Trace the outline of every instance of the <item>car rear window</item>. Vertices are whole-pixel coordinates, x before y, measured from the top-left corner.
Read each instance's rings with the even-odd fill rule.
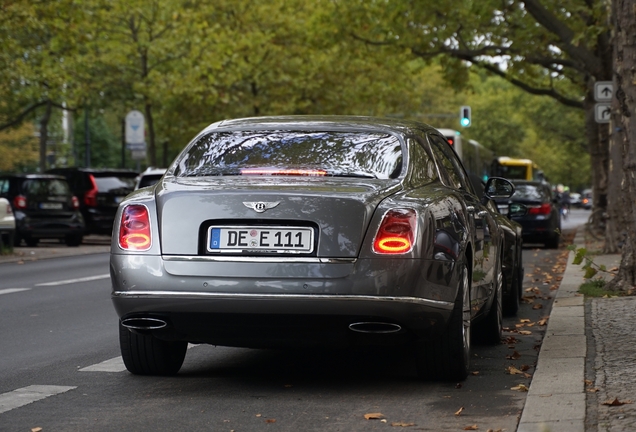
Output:
[[[550,193],[547,188],[535,185],[527,184],[521,184],[515,183],[515,192],[512,198],[535,201],[550,201]]]
[[[121,175],[121,176],[110,175],[106,176],[102,176],[94,175],[95,182],[100,193],[116,193],[117,191],[124,190],[132,191],[135,185],[135,177],[133,173],[132,175],[128,176]]]
[[[65,180],[57,179],[27,179],[22,184],[23,193],[36,196],[67,196],[71,194],[68,184]]]
[[[154,185],[155,184],[160,180],[163,175],[164,174],[148,174],[142,176],[139,182],[139,186],[137,187],[141,188]]]
[[[387,133],[320,131],[315,132],[299,131],[236,131],[211,133],[202,137],[178,159],[175,176],[273,175],[289,175],[363,177],[384,179],[398,177],[403,160],[400,140],[395,136]]]

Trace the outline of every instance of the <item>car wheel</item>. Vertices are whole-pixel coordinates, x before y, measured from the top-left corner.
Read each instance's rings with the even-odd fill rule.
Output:
[[[67,235],[65,238],[65,242],[67,246],[74,247],[78,246],[82,243],[83,239],[83,235],[74,234],[76,235]]]
[[[32,247],[36,247],[38,244],[39,243],[39,239],[35,238],[25,238],[25,243],[26,241],[27,246]]]
[[[463,263],[460,275],[460,284],[452,312],[445,332],[441,337],[430,340],[417,341],[415,346],[416,364],[418,375],[423,378],[462,381],[468,376],[470,355],[471,325],[470,290],[467,266]]]
[[[14,247],[16,247],[20,246],[22,238],[21,237],[16,231],[13,238],[13,243]]]
[[[120,347],[123,360],[128,371],[137,375],[173,375],[177,373],[183,364],[187,348],[187,342],[177,341],[167,341],[159,339],[150,334],[134,333],[119,323],[119,329]]]
[[[491,307],[487,315],[476,326],[474,333],[482,342],[492,344],[500,343],[503,333],[503,315],[502,292],[504,280],[504,276],[502,271],[501,258],[496,268],[494,284],[494,293]]]
[[[522,259],[520,255],[519,261],[516,266],[516,269],[513,274],[512,282],[510,291],[503,299],[503,311],[506,316],[516,316],[519,310],[522,293],[522,288],[524,272],[522,265]]]
[[[545,247],[549,249],[557,249],[559,245],[559,236],[557,235],[555,235],[551,237],[545,242]]]

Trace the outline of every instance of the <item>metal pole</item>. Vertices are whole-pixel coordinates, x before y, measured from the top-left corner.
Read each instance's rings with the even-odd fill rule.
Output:
[[[85,110],[84,126],[85,128],[85,165],[87,168],[91,166],[90,144],[89,118],[88,115],[88,107],[86,107]]]

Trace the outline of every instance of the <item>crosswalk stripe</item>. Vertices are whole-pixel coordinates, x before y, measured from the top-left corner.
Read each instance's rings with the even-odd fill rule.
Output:
[[[8,288],[6,289],[1,289],[0,291],[0,295],[5,294],[13,293],[18,292],[30,290],[32,288]]]
[[[0,395],[0,414],[11,410],[51,396],[66,392],[76,388],[71,386],[34,385],[26,387],[9,392]]]

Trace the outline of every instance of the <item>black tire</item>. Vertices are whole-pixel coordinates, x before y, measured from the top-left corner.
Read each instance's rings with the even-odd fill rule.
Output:
[[[35,238],[25,238],[25,242],[27,246],[31,247],[35,247],[38,245],[39,241],[39,239]]]
[[[515,270],[513,273],[513,278],[510,291],[503,299],[503,312],[505,316],[516,316],[519,310],[522,293],[524,271],[522,263],[522,257],[520,251]]]
[[[459,288],[452,312],[444,334],[432,340],[421,340],[416,342],[415,347],[416,367],[419,376],[426,379],[457,381],[464,381],[469,373],[471,325],[470,290],[468,271],[466,264],[461,264]]]
[[[475,329],[473,335],[477,337],[479,341],[489,344],[499,344],[503,335],[503,298],[502,293],[503,289],[504,277],[502,270],[501,258],[499,260],[496,269],[494,284],[494,293],[491,308],[485,317],[475,325]]]
[[[144,334],[134,333],[124,327],[119,323],[119,329],[120,347],[123,360],[128,371],[137,375],[175,375],[181,367],[185,358],[187,347],[187,342],[177,341],[165,341],[157,338],[149,334]]]
[[[18,232],[15,232],[13,240],[13,244],[15,248],[16,247],[20,246],[22,239]]]
[[[76,235],[67,235],[65,238],[65,242],[67,246],[72,247],[76,247],[78,246],[82,243],[83,239],[83,235],[79,234],[74,234]]]

